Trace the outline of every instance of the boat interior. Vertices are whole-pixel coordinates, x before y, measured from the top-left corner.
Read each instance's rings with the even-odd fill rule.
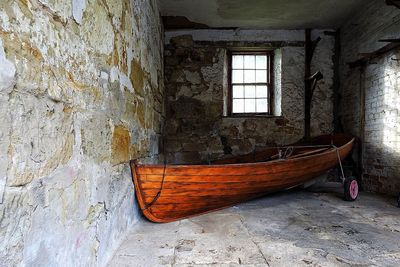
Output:
[[[336,134],[334,135],[324,135],[313,138],[308,142],[302,140],[291,145],[283,146],[272,147],[253,152],[248,154],[222,159],[212,161],[207,164],[224,164],[247,163],[264,162],[273,160],[284,159],[292,159],[307,156],[313,155],[318,153],[322,153],[331,149],[342,146],[351,141],[352,137],[348,135],[344,134]]]

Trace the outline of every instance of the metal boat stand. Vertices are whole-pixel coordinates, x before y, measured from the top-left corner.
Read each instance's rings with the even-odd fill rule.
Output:
[[[340,176],[343,187],[344,193],[344,199],[347,201],[354,201],[357,199],[359,192],[359,186],[357,180],[354,176],[350,176],[346,177],[343,168],[339,152],[339,148],[332,144],[332,146],[336,149],[336,153],[337,153],[340,170],[341,178]]]

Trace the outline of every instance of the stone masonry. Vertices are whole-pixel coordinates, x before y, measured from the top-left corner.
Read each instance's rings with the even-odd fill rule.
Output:
[[[0,266],[102,266],[106,263],[131,226],[138,219],[128,161],[132,158],[157,159],[164,113],[163,104],[163,33],[156,1],[140,0],[109,1],[87,0],[1,0],[0,5],[0,261]]]
[[[364,138],[362,158],[363,188],[369,191],[397,195],[400,191],[400,132],[399,127],[400,117],[400,61],[396,60],[400,58],[400,49],[394,50],[374,59],[365,66],[350,69],[347,63],[358,59],[359,53],[369,53],[375,51],[386,44],[378,41],[381,39],[400,38],[400,10],[392,6],[387,6],[379,1],[372,1],[356,14],[342,27],[341,34],[342,47],[341,74],[342,101],[340,111],[344,130],[360,138]],[[362,115],[361,108],[362,98],[361,89],[365,91],[365,122],[364,131],[362,127]]]
[[[304,132],[304,31],[230,31],[198,30],[191,32],[187,31],[183,34],[179,31],[166,33],[165,64],[165,76],[167,96],[166,149],[169,161],[174,163],[206,161],[212,159],[251,152],[266,146],[287,144],[302,139]],[[253,46],[275,48],[275,97],[280,99],[276,105],[280,112],[274,116],[259,118],[236,118],[224,116],[224,88],[226,68],[226,47],[250,47]],[[332,61],[334,42],[334,37],[324,35],[322,31],[315,31],[313,39],[320,35],[322,39],[318,45],[313,60],[312,71],[320,70],[324,75],[324,80],[320,82],[315,92],[312,108],[312,134],[315,135],[333,132],[333,107],[332,103],[333,65]],[[277,39],[277,33],[281,39]]]
[[[164,33],[156,0],[1,0],[0,5],[0,266],[105,266],[122,240],[139,218],[128,161],[138,158],[145,162],[158,162],[166,158],[172,163],[194,163],[251,152],[267,146],[293,143],[304,136],[304,30],[215,30],[211,29],[171,31]],[[364,139],[362,159],[364,189],[393,195],[400,193],[400,113],[400,50],[393,50],[359,68],[349,68],[347,63],[358,59],[359,53],[372,52],[384,45],[378,39],[399,38],[400,10],[377,1],[370,1],[341,28],[340,96],[339,114],[344,131]],[[227,47],[253,47],[266,47],[274,50],[274,112],[273,116],[254,118],[225,117]],[[312,38],[321,37],[312,62],[312,72],[319,70],[325,75],[315,91],[311,111],[311,134],[316,135],[333,132],[334,38],[321,30],[314,30]],[[365,92],[365,118],[361,109],[361,92]]]

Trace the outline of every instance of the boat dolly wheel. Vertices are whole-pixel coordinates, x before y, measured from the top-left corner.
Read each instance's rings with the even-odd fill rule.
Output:
[[[339,164],[340,168],[341,178],[343,184],[344,190],[344,199],[347,201],[354,201],[357,199],[359,191],[359,186],[357,181],[355,177],[351,176],[346,177],[343,168],[339,152],[339,150],[337,147],[333,146],[336,150]]]
[[[344,197],[346,201],[354,201],[357,199],[359,191],[359,188],[357,180],[354,177],[350,176],[345,179],[343,184],[344,186]]]

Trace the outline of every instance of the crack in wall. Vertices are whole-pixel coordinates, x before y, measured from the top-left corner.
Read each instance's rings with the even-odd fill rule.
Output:
[[[270,265],[264,254],[261,249],[259,245],[256,241],[253,240],[253,236],[251,235],[250,231],[246,225],[245,221],[244,223],[244,219],[239,213],[238,215],[239,219],[242,225],[246,230],[246,232],[250,239],[253,244],[257,247],[258,251],[264,260],[266,265],[269,266],[271,266]]]

